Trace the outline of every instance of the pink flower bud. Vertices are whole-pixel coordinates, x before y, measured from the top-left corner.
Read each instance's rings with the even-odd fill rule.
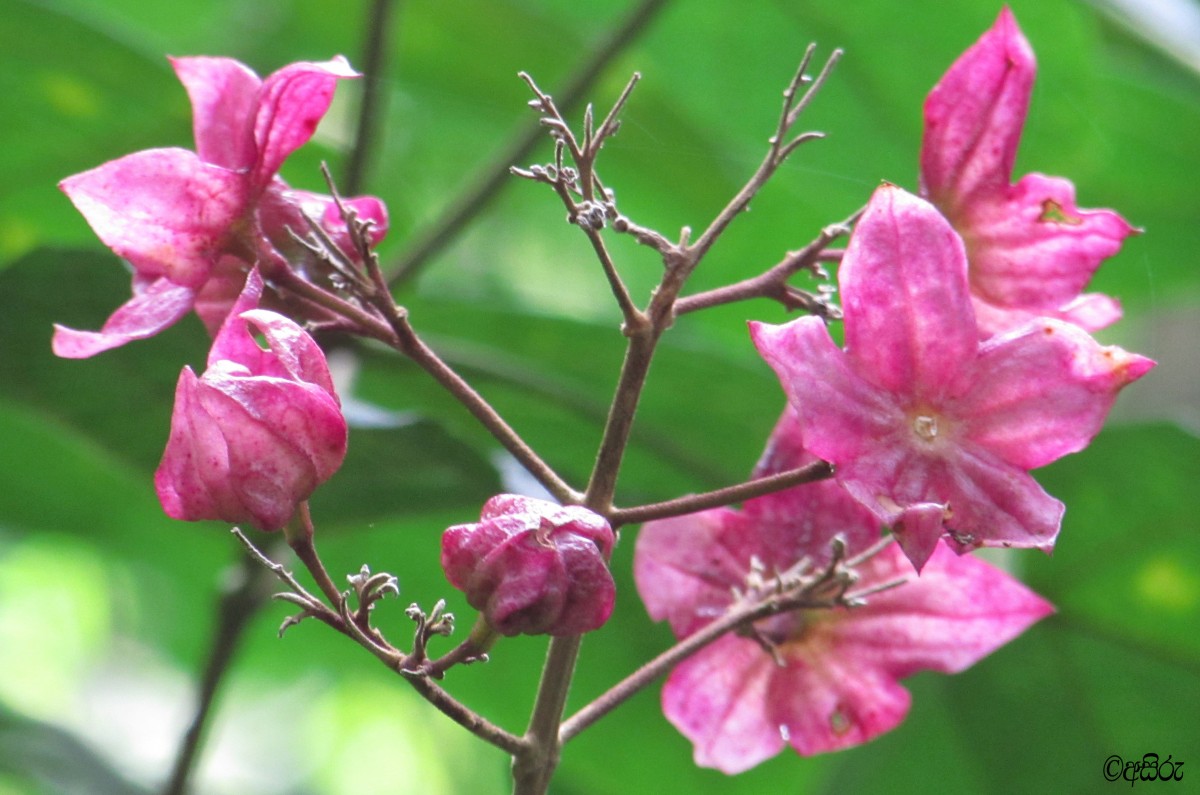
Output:
[[[183,369],[178,383],[169,441],[155,476],[156,491],[166,513],[174,518],[192,521],[209,519],[251,524],[263,530],[280,530],[314,490],[340,467],[346,452],[347,428],[322,350],[300,326],[279,314],[256,307],[263,291],[263,281],[255,269],[212,345],[206,372],[198,378],[190,368]],[[260,348],[251,332],[251,325],[266,339],[268,350]]]
[[[452,526],[443,533],[441,564],[451,584],[465,593],[471,606],[481,611],[490,625],[502,635],[531,634],[572,635],[594,630],[606,623],[614,604],[615,586],[607,565],[614,542],[614,534],[604,518],[580,506],[561,506],[545,501],[506,493],[492,498],[484,505],[479,523]]]

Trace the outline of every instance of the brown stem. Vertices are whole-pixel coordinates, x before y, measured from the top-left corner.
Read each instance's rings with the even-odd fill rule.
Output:
[[[316,286],[289,270],[282,273],[278,280],[281,286],[347,319],[358,333],[384,342],[410,358],[436,380],[473,414],[490,433],[549,491],[562,503],[579,503],[583,495],[573,489],[539,456],[481,395],[419,338],[409,321],[405,310],[395,305],[390,293],[377,293],[369,297],[377,310],[385,316],[386,320]]]
[[[358,305],[342,298],[310,282],[289,268],[272,274],[272,282],[279,288],[288,291],[349,321],[355,334],[376,339],[392,347],[397,347],[397,339],[389,324],[376,315],[368,312]]]
[[[288,600],[303,606],[307,613],[359,643],[391,670],[402,675],[423,697],[443,713],[475,735],[511,754],[522,753],[527,746],[524,740],[492,723],[457,700],[426,676],[405,670],[405,655],[370,635],[353,621],[347,602],[339,596],[335,601],[336,613],[331,611],[305,590],[285,568],[265,555],[238,529],[234,528],[233,533],[248,551],[252,559],[275,575],[290,589],[290,593],[281,596],[297,595],[297,600]],[[318,560],[315,569],[324,573],[324,567]],[[315,550],[308,544],[314,558]],[[302,540],[296,543],[303,547]]]
[[[627,444],[642,391],[647,377],[659,334],[655,329],[647,328],[630,336],[628,346],[591,477],[588,486],[584,504],[593,511],[606,515],[610,513],[621,463]]]
[[[318,586],[335,610],[340,611],[346,600],[333,582],[317,553],[313,539],[314,533],[307,501],[300,503],[296,517],[285,529],[285,537],[289,545],[310,573]]]
[[[680,298],[675,304],[676,316],[723,304],[760,297],[777,299],[788,308],[794,308],[795,298],[790,293],[787,280],[801,269],[821,273],[819,263],[828,259],[827,245],[848,233],[865,208],[861,208],[843,222],[825,227],[814,240],[800,250],[788,253],[784,259],[763,273],[730,285]]]
[[[458,400],[521,464],[533,476],[562,503],[579,503],[583,496],[563,480],[522,438],[499,414],[491,405],[419,338],[409,322],[406,313],[396,308],[388,318],[397,339],[399,349],[427,372]]]
[[[195,712],[192,721],[180,743],[168,782],[162,791],[164,795],[184,795],[188,790],[189,781],[202,746],[217,691],[225,676],[246,628],[267,600],[264,571],[252,556],[241,554],[233,585],[221,597],[217,606],[217,623],[198,693]]]
[[[562,723],[559,730],[559,742],[565,743],[654,681],[680,662],[716,640],[729,631],[770,614],[772,609],[768,602],[761,602],[729,613],[694,633],[642,666],[633,673]]]
[[[388,52],[387,44],[392,13],[397,0],[373,0],[366,19],[362,73],[363,84],[355,139],[343,181],[346,192],[351,195],[359,193],[362,189],[367,166],[373,151],[383,104],[382,79]]]
[[[638,524],[653,520],[689,514],[699,511],[728,505],[768,494],[799,485],[827,479],[833,475],[833,466],[823,461],[818,461],[798,468],[697,495],[689,495],[663,502],[623,509],[616,509],[609,514],[609,521],[614,528],[627,524]]]
[[[558,763],[561,748],[560,727],[564,708],[581,642],[583,636],[564,636],[551,639],[535,704],[528,729],[524,738],[525,746],[513,759],[514,795],[544,795]]]
[[[624,319],[624,332],[628,335],[634,334],[648,323],[646,316],[635,305],[625,285],[618,272],[599,230],[593,229],[586,229],[585,231],[601,264]]]
[[[424,676],[406,677],[415,690],[440,711],[481,739],[512,755],[521,754],[527,747],[527,742],[522,738],[515,735],[492,723],[458,701],[433,681]]]
[[[826,62],[817,78],[812,80],[804,94],[797,100],[794,94],[799,86],[809,82],[804,73],[811,59],[815,45],[810,45],[792,82],[787,89],[779,124],[775,133],[770,140],[771,145],[767,155],[753,176],[739,192],[713,220],[692,246],[696,262],[703,257],[732,221],[749,206],[750,202],[799,144],[821,136],[814,133],[807,133],[785,143],[791,127],[797,122],[800,113],[812,100],[823,85],[842,54],[841,49],[835,49]]]

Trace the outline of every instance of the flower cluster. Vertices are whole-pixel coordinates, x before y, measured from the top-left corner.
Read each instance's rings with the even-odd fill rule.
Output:
[[[1059,530],[1063,509],[1027,472],[1083,448],[1098,431],[1119,389],[1151,369],[1153,362],[1117,348],[1101,346],[1076,325],[1045,317],[980,342],[968,289],[966,257],[961,240],[934,206],[889,184],[876,191],[854,233],[839,269],[839,284],[844,304],[845,350],[837,348],[820,318],[804,317],[782,326],[751,325],[756,346],[778,374],[803,424],[806,448],[836,467],[838,481],[893,531],[908,556],[919,569],[945,534],[960,552],[983,545],[1051,548]]]
[[[761,620],[750,633],[726,635],[674,669],[663,690],[663,710],[670,721],[695,744],[695,763],[733,773],[752,767],[789,745],[806,755],[853,747],[895,727],[906,716],[911,698],[897,680],[921,670],[958,673],[1053,611],[1049,604],[994,567],[970,557],[957,557],[944,547],[931,557],[920,578],[870,596],[864,607],[800,610]],[[726,610],[754,570],[780,574],[806,556],[821,566],[829,556],[832,537],[841,534],[851,555],[862,552],[878,541],[878,526],[872,515],[834,483],[824,481],[747,501],[743,510],[724,508],[646,524],[637,541],[635,575],[638,589],[652,618],[668,621],[678,637],[686,637]],[[758,474],[768,474],[804,461],[798,421],[785,412],[759,465]],[[860,565],[858,589],[888,584],[913,572],[903,555],[893,544]]]
[[[1084,211],[1076,208],[1073,184],[1064,179],[1029,173],[1014,185],[1009,183],[1033,87],[1035,65],[1033,51],[1006,7],[993,27],[960,57],[928,96],[924,107],[925,131],[920,158],[922,194],[945,214],[965,243],[970,264],[971,295],[982,336],[998,333],[1039,317],[1054,317],[1070,321],[1089,331],[1112,324],[1122,314],[1118,303],[1110,296],[1080,293],[1102,260],[1118,252],[1124,239],[1137,231],[1112,210]]]
[[[334,198],[292,189],[276,174],[285,159],[310,138],[331,103],[336,81],[357,75],[341,56],[323,63],[294,63],[262,79],[236,60],[195,56],[171,61],[192,102],[196,150],[156,149],[134,153],[64,180],[60,186],[105,243],[133,267],[133,298],[115,311],[98,333],[56,326],[52,347],[59,357],[84,358],[160,332],[194,309],[214,338],[206,371],[199,377],[185,367],[179,378],[169,441],[154,482],[165,513],[177,519],[246,522],[265,530],[281,529],[317,486],[336,472],[346,453],[347,429],[322,350],[295,321],[258,306],[265,297],[264,277],[287,267],[310,279],[311,253],[292,237],[308,235],[310,221],[319,225],[342,251],[353,252],[345,219]],[[380,200],[365,196],[342,205],[369,222],[373,241],[378,241],[387,229],[386,209]],[[269,350],[259,348],[250,329],[263,334]]]
[[[1065,509],[1029,472],[1085,447],[1100,429],[1120,390],[1149,371],[1155,362],[1089,336],[1121,316],[1116,299],[1082,292],[1095,270],[1136,230],[1113,211],[1078,209],[1070,181],[1034,174],[1010,182],[1034,77],[1034,57],[1008,9],[951,68],[926,99],[919,196],[885,183],[868,199],[838,266],[845,344],[834,342],[824,316],[806,316],[782,325],[749,324],[754,346],[779,377],[788,402],[750,483],[712,494],[630,509],[612,507],[617,472],[655,341],[670,323],[696,251],[622,219],[622,229],[662,252],[667,273],[646,312],[635,309],[614,268],[605,267],[635,342],[646,347],[628,359],[588,491],[576,492],[538,457],[485,401],[415,336],[403,308],[395,306],[369,249],[387,231],[387,210],[376,198],[341,199],[292,189],[277,175],[284,160],[311,137],[341,79],[356,76],[344,59],[289,65],[263,79],[230,58],[181,58],[171,61],[193,104],[196,151],[161,149],[138,152],[62,181],[62,189],[105,243],[133,268],[133,295],[97,332],[56,327],[52,346],[59,357],[82,358],[156,334],[194,309],[213,338],[205,372],[181,371],[168,442],[154,481],[162,507],[172,518],[247,523],[266,531],[301,527],[287,536],[335,610],[288,581],[293,601],[406,675],[440,677],[451,665],[481,659],[496,635],[547,634],[571,639],[605,625],[614,607],[614,526],[654,516],[638,536],[633,575],[648,612],[682,639],[709,632],[645,667],[660,672],[704,641],[714,641],[676,666],[662,691],[665,716],[694,743],[696,763],[734,774],[790,746],[805,755],[853,747],[897,726],[911,699],[899,680],[919,671],[962,672],[1054,610],[1012,577],[969,553],[980,547],[1053,548]],[[420,629],[412,653],[397,651],[370,623],[371,604],[396,585],[389,574],[355,575],[359,607],[353,612],[316,557],[304,502],[342,466],[348,428],[323,351],[298,322],[328,319],[335,312],[358,332],[386,341],[424,367],[561,500],[585,502],[591,509],[505,493],[491,498],[476,522],[450,526],[441,538],[441,564],[448,580],[482,616],[479,633],[440,659],[427,657],[426,638],[453,630],[443,601],[429,614],[409,608]],[[578,166],[516,172],[554,185],[576,218],[597,151],[615,122],[574,141],[550,99],[535,88],[544,123],[555,131],[559,160],[568,149]],[[512,738],[426,687],[427,698],[519,757],[514,770],[555,758],[566,724]],[[769,164],[773,170],[809,133],[780,144],[800,109],[791,107],[807,61],[791,86]],[[560,716],[570,667],[542,680],[563,690],[534,707]],[[330,278],[329,267],[349,278],[366,257],[372,282]],[[832,479],[798,486],[794,475],[818,471]],[[574,660],[574,650],[550,655],[560,665]],[[740,508],[725,507],[733,493],[748,498]],[[288,286],[311,300],[289,304]]]
[[[346,224],[332,198],[290,188],[277,174],[284,160],[311,137],[330,105],[337,80],[357,76],[341,56],[323,63],[293,63],[262,80],[239,62],[225,58],[196,57],[172,59],[173,65],[192,102],[196,152],[174,148],[140,151],[63,180],[60,186],[104,243],[133,266],[133,298],[115,311],[98,333],[57,326],[52,345],[57,356],[81,359],[161,332],[194,308],[212,335],[217,332],[244,284],[247,271],[256,263],[269,279],[273,268],[305,269],[304,250],[289,234],[308,235],[306,216],[322,226],[343,249],[350,252]],[[387,230],[387,211],[379,199],[364,197],[345,202],[360,217],[371,220],[376,243]]]
[[[1053,548],[1065,508],[1034,481],[1029,471],[1084,448],[1099,430],[1119,390],[1155,366],[1144,357],[1095,342],[1087,333],[1120,317],[1119,304],[1108,296],[1079,294],[1096,268],[1134,230],[1114,212],[1078,210],[1068,181],[1034,174],[1009,184],[1032,84],[1035,61],[1009,10],[1004,9],[994,27],[961,57],[928,96],[921,162],[921,198],[887,183],[875,192],[858,222],[840,264],[838,278],[844,318],[844,347],[837,346],[820,317],[804,317],[780,326],[750,323],[754,344],[779,377],[789,402],[757,473],[770,474],[818,458],[833,464],[836,480],[749,500],[741,511],[725,508],[649,523],[638,540],[635,568],[638,589],[653,619],[667,619],[678,637],[687,637],[728,611],[755,572],[782,573],[802,560],[826,560],[834,533],[843,536],[852,554],[869,548],[886,526],[898,543],[863,561],[857,571],[863,590],[907,577],[905,585],[870,595],[866,607],[804,610],[756,622],[747,633],[727,635],[676,668],[663,691],[665,715],[694,743],[696,763],[737,773],[790,745],[804,755],[856,745],[894,727],[908,710],[908,695],[896,681],[918,670],[960,671],[1017,635],[1052,608],[1008,576],[965,553],[982,546]]]

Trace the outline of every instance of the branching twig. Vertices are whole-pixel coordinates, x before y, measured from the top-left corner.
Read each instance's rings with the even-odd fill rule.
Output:
[[[409,247],[399,260],[388,269],[391,275],[388,281],[393,285],[413,279],[425,265],[464,229],[467,225],[491,200],[507,181],[512,163],[525,162],[542,137],[544,129],[532,124],[511,140],[496,158],[482,168],[470,186]],[[667,4],[667,0],[642,0],[637,6],[601,43],[568,80],[559,94],[563,108],[571,108],[589,91],[606,66],[638,36]]]
[[[460,403],[548,490],[563,503],[579,502],[583,495],[573,489],[545,462],[477,391],[420,339],[409,321],[406,309],[397,305],[391,295],[369,238],[370,223],[359,221],[331,187],[331,191],[346,223],[358,260],[363,263],[352,278],[347,275],[345,287],[353,295],[345,298],[310,282],[290,269],[284,269],[276,276],[276,286],[313,303],[345,319],[353,330],[362,335],[380,340],[406,356],[428,373]],[[354,261],[325,233],[314,229],[312,238],[301,241],[328,262],[337,263],[338,269],[351,267]]]
[[[336,613],[309,592],[281,565],[272,560],[260,550],[236,527],[233,532],[255,561],[268,569],[288,587],[289,591],[276,596],[300,606],[305,610],[301,617],[315,617],[354,640],[374,655],[391,670],[401,675],[431,704],[475,735],[511,754],[517,754],[527,746],[523,739],[495,725],[455,699],[422,673],[415,673],[406,669],[407,656],[386,643],[370,628],[364,629],[355,621],[347,600],[339,598]]]
[[[790,277],[801,270],[810,270],[814,275],[829,278],[819,264],[831,258],[827,245],[847,234],[864,210],[860,209],[840,223],[825,227],[816,238],[802,249],[789,253],[782,261],[759,275],[726,286],[680,298],[674,306],[677,316],[719,305],[759,297],[775,299],[789,309],[804,309],[831,318],[840,318],[840,310],[828,302],[826,296],[814,296],[791,287],[786,283]]]
[[[714,219],[691,247],[696,261],[703,257],[736,216],[743,212],[760,190],[792,153],[803,143],[823,136],[823,133],[803,133],[792,138],[788,138],[801,113],[811,102],[825,82],[842,55],[842,50],[836,48],[827,60],[818,76],[813,80],[805,74],[816,46],[810,44],[792,81],[784,94],[784,101],[780,121],[776,131],[770,139],[770,149],[762,164],[748,182]],[[797,101],[796,94],[799,87],[807,84],[807,88]]]
[[[354,195],[362,190],[367,163],[373,152],[373,146],[381,113],[384,95],[381,89],[387,54],[391,15],[398,0],[373,0],[366,19],[365,49],[362,66],[363,81],[356,135],[345,174],[344,184],[348,193]]]
[[[529,103],[542,115],[540,121],[555,140],[555,163],[550,166],[534,166],[528,169],[514,167],[510,170],[515,175],[551,185],[567,210],[569,222],[578,226],[584,231],[598,258],[624,319],[624,333],[631,335],[647,325],[647,318],[635,305],[606,247],[601,231],[608,221],[618,217],[611,193],[604,189],[595,170],[595,161],[606,139],[616,133],[619,126],[619,115],[641,75],[635,73],[598,128],[594,128],[592,105],[588,106],[585,114],[582,141],[575,135],[557,107],[552,97],[541,89],[529,74],[523,72],[519,75],[527,84],[536,98]],[[574,166],[570,167],[563,165],[564,152],[569,154]]]
[[[562,723],[559,736],[560,742],[565,743],[687,658],[731,631],[747,628],[760,619],[799,609],[851,608],[861,606],[865,596],[899,585],[903,581],[892,581],[858,592],[849,590],[858,580],[858,575],[845,558],[845,548],[839,537],[834,538],[831,560],[820,572],[813,572],[807,559],[800,561],[787,572],[772,578],[765,578],[753,567],[747,579],[747,591],[741,594],[728,612],[653,659]],[[852,559],[858,565],[881,550],[883,546],[876,546]]]
[[[583,496],[574,489],[548,464],[543,460],[485,399],[423,342],[412,327],[405,312],[398,307],[388,318],[398,343],[398,349],[425,370],[459,401],[517,460],[535,478],[563,504],[579,503]]]

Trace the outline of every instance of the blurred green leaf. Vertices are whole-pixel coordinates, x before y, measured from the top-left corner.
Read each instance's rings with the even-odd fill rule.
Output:
[[[46,793],[56,795],[145,795],[151,791],[131,784],[90,748],[69,733],[52,725],[28,719],[7,711],[0,704],[0,767],[0,772],[14,776],[0,779],[0,792]],[[22,789],[2,789],[7,785],[18,786],[18,781]]]
[[[1200,606],[1200,537],[1196,532],[1200,500],[1194,484],[1200,481],[1200,440],[1170,426],[1135,426],[1106,429],[1085,452],[1054,464],[1038,475],[1045,488],[1068,505],[1062,536],[1051,559],[1032,559],[1025,569],[1030,582],[1059,606],[1062,620],[1083,631],[1188,665],[1200,673]]]

